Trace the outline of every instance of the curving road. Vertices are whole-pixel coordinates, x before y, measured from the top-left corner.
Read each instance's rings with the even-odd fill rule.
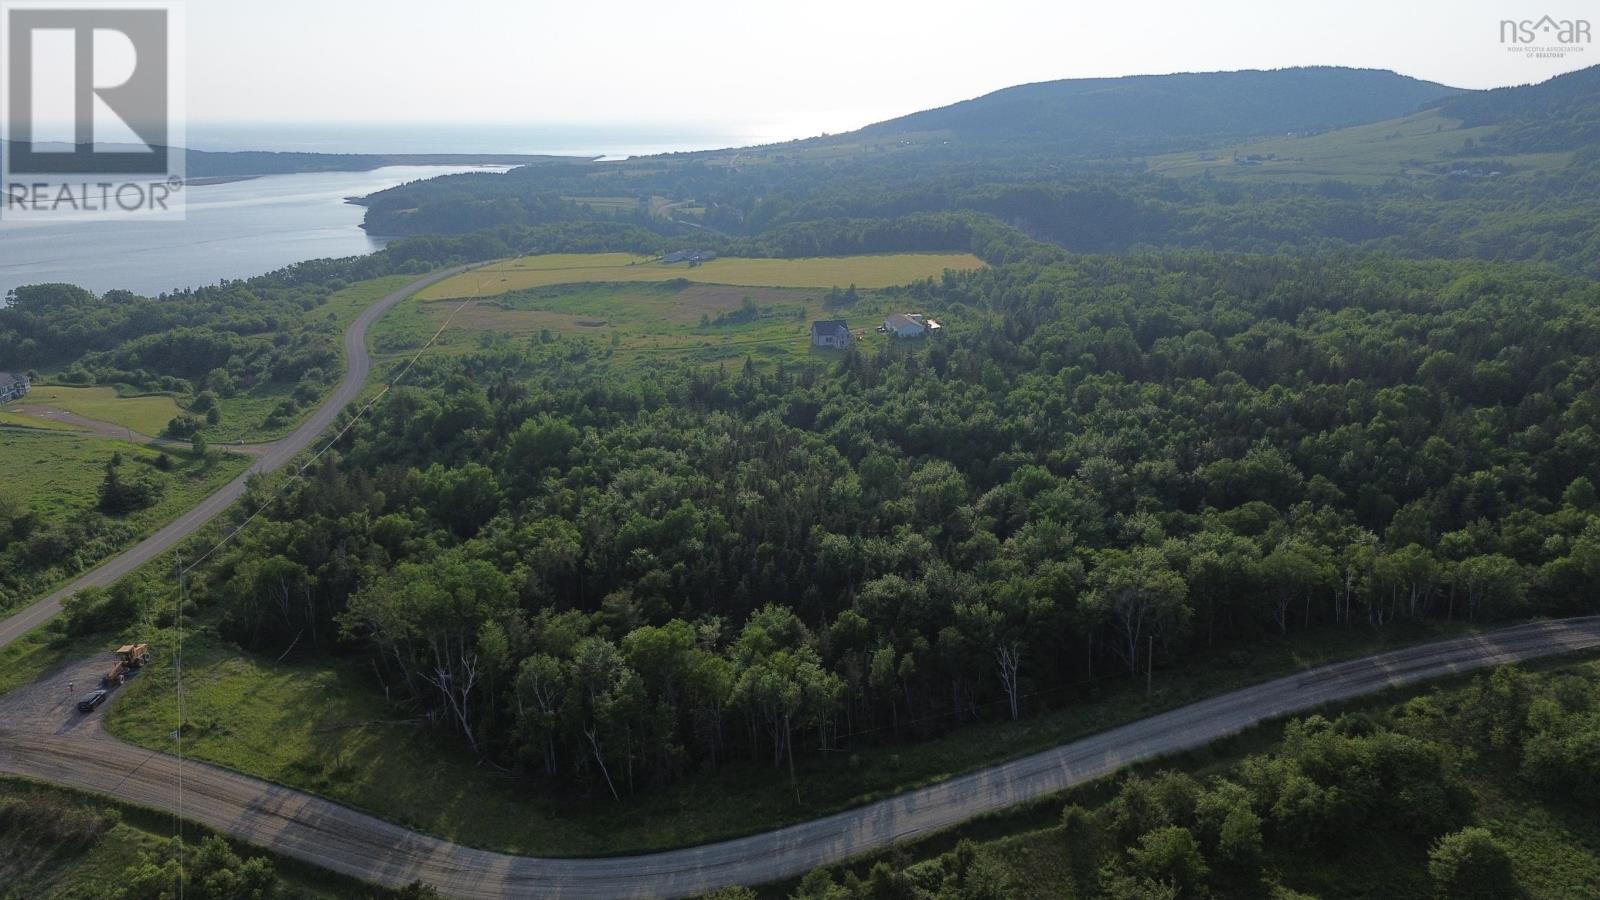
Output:
[[[1199,747],[1261,722],[1395,687],[1495,665],[1600,647],[1600,615],[1518,626],[1477,636],[1424,645],[1306,671],[1190,705],[1019,759],[813,821],[732,841],[648,855],[595,859],[536,859],[477,850],[416,833],[342,805],[213,766],[184,763],[181,811],[176,796],[177,759],[117,741],[99,730],[99,715],[77,716],[58,678],[91,678],[105,663],[104,658],[0,698],[0,770],[103,794],[187,818],[288,856],[378,884],[401,886],[419,879],[454,897],[642,898],[690,896],[730,885],[763,883],[790,877],[1107,775],[1129,764]]]
[[[0,622],[0,649],[5,647],[60,613],[64,599],[86,588],[107,586],[176,546],[243,496],[250,475],[276,471],[314,443],[345,408],[360,394],[371,371],[371,358],[365,343],[370,326],[393,306],[425,287],[472,267],[459,266],[425,276],[381,298],[358,315],[345,332],[343,340],[347,364],[346,375],[332,395],[289,435],[275,442],[255,446],[256,462],[244,473],[147,538],[6,619]]]

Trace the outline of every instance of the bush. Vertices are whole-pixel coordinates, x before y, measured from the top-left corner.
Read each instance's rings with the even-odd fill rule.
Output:
[[[93,633],[119,630],[137,620],[145,608],[145,597],[129,580],[123,580],[108,588],[86,588],[64,600],[62,621],[67,634],[75,636]]]
[[[1219,866],[1240,877],[1252,877],[1259,874],[1263,856],[1263,841],[1261,829],[1261,819],[1244,803],[1233,809],[1224,820],[1217,846],[1216,856]]]
[[[194,416],[186,414],[181,414],[169,421],[164,430],[164,436],[177,440],[191,438],[201,427],[200,420]]]
[[[145,509],[155,504],[161,497],[163,485],[149,477],[124,478],[121,471],[119,454],[106,466],[106,472],[99,490],[98,508],[107,515],[118,516]]]
[[[1187,827],[1169,826],[1154,830],[1142,836],[1138,846],[1129,849],[1129,868],[1137,877],[1175,888],[1179,896],[1191,896],[1203,891],[1209,869],[1201,853],[1199,843]]]
[[[1521,771],[1523,777],[1550,795],[1589,804],[1600,802],[1600,715],[1562,717],[1548,729],[1541,731],[1525,741]]]
[[[1510,858],[1502,844],[1486,828],[1469,827],[1442,837],[1430,851],[1428,868],[1438,896],[1452,900],[1466,900],[1515,897],[1521,894],[1515,878]]]

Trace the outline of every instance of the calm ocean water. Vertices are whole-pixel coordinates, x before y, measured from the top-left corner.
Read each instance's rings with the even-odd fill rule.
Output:
[[[306,259],[349,256],[371,252],[383,244],[358,228],[365,209],[344,200],[410,181],[468,169],[439,167],[391,167],[363,173],[324,173],[272,176],[214,185],[188,186],[187,213],[184,221],[141,221],[129,219],[62,220],[25,224],[0,221],[0,296],[20,285],[49,282],[71,282],[96,292],[122,288],[146,295],[260,274]]]
[[[390,167],[363,173],[324,173],[272,176],[216,185],[192,185],[187,190],[187,218],[181,222],[143,222],[120,219],[21,225],[0,221],[0,304],[6,292],[22,284],[70,282],[97,292],[121,288],[146,295],[260,274],[303,260],[369,253],[383,244],[360,229],[364,208],[345,202],[346,197],[366,195],[404,182],[470,169],[459,167]],[[777,139],[756,133],[718,130],[493,126],[429,130],[397,126],[190,126],[189,145],[206,150],[265,150],[348,153],[493,153],[625,156],[744,145]]]

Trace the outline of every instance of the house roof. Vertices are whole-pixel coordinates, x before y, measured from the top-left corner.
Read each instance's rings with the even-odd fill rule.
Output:
[[[915,326],[919,328],[925,327],[924,326],[920,316],[913,316],[912,314],[897,313],[886,316],[885,324],[892,328],[898,328],[906,326]]]
[[[7,372],[0,372],[0,391],[9,389],[16,384],[22,383],[24,379]]]
[[[812,322],[812,335],[848,335],[849,331],[847,323],[843,320],[821,320]]]

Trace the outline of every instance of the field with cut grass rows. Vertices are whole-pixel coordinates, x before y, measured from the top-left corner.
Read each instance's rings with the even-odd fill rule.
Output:
[[[829,288],[855,285],[863,289],[882,288],[940,276],[946,269],[971,270],[985,265],[975,255],[960,253],[918,253],[789,259],[721,258],[693,266],[684,263],[668,264],[628,254],[553,254],[502,261],[450,278],[422,292],[419,299],[428,300],[490,297],[524,289],[562,284],[663,282],[681,278],[692,282],[751,287]]]

